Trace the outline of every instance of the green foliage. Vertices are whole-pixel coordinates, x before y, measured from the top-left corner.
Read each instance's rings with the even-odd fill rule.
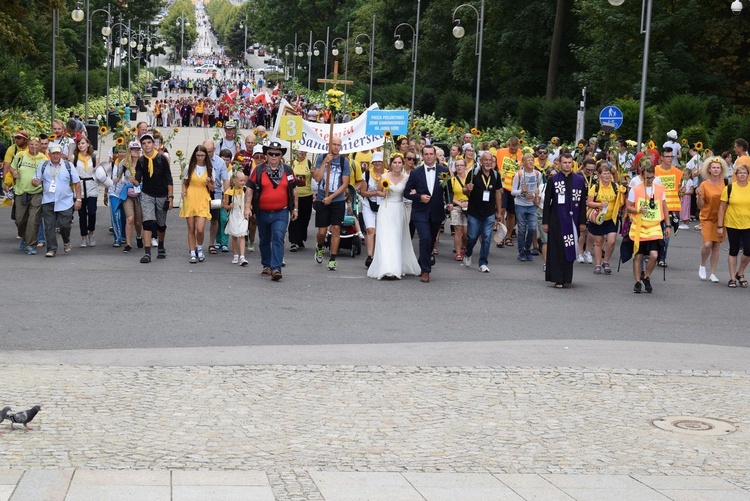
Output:
[[[669,130],[673,129],[677,130],[678,134],[682,134],[683,129],[691,125],[702,125],[705,129],[710,123],[710,116],[708,112],[708,104],[704,97],[687,94],[680,94],[672,96],[666,103],[659,106],[659,113],[656,132],[654,136],[657,139],[666,138],[666,134]]]
[[[518,110],[517,115],[519,124],[533,135],[537,135],[539,119],[545,103],[545,99],[540,97],[534,97],[530,98],[523,98],[518,101]]]
[[[44,98],[44,90],[41,83],[38,78],[37,73],[21,62],[6,56],[0,57],[0,108],[9,108],[32,109]]]
[[[544,101],[542,111],[538,119],[536,126],[538,133],[541,137],[573,137],[576,127],[576,115],[578,108],[578,103],[570,99],[559,98],[554,100]]]
[[[739,137],[750,141],[750,116],[726,113],[721,115],[715,127],[711,132],[711,142],[703,144],[710,144],[715,152],[731,151],[735,140]]]
[[[452,122],[466,121],[465,122],[473,121],[475,100],[474,97],[463,91],[451,89],[443,93],[439,98],[435,111],[439,115],[445,117],[447,121]]]
[[[682,132],[681,138],[686,139],[690,145],[700,142],[705,146],[710,145],[708,132],[705,126],[698,124],[694,125],[686,126]],[[687,155],[687,148],[685,148],[682,154],[685,159]]]
[[[618,107],[623,113],[623,125],[615,132],[618,137],[635,139],[637,135],[640,101],[632,98],[622,98],[614,100],[614,105]],[[646,107],[644,111],[644,138],[648,140],[655,128],[656,120],[656,111],[654,107]],[[601,108],[597,108],[597,121]]]

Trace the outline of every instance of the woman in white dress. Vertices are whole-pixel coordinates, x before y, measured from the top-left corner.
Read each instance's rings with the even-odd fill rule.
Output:
[[[403,156],[399,153],[394,153],[390,160],[390,172],[383,175],[382,179],[386,180],[387,190],[383,185],[382,180],[376,195],[384,198],[379,208],[376,226],[377,239],[372,263],[368,269],[367,277],[381,279],[385,277],[389,279],[399,279],[405,275],[420,275],[420,268],[412,246],[404,203],[403,192],[408,176],[403,171]]]

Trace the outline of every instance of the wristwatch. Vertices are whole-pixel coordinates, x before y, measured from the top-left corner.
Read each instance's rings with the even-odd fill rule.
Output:
[[[168,199],[174,199],[174,197],[175,196],[172,195],[168,196]]]
[[[82,202],[82,199],[80,198],[75,199],[76,202]]]

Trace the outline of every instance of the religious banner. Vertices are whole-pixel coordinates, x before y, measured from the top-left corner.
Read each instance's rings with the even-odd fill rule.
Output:
[[[367,122],[367,111],[356,118],[348,122],[334,125],[333,137],[340,137],[342,142],[341,154],[346,154],[358,151],[368,150],[382,146],[385,138],[381,135],[370,135],[366,134]],[[327,153],[330,133],[330,124],[313,122],[302,120],[302,139],[296,142],[296,148],[302,151],[316,153]],[[277,119],[274,125],[273,136],[279,138],[279,127],[285,116],[299,116],[292,105],[283,98],[279,106]],[[367,110],[377,110],[379,106],[375,103]]]

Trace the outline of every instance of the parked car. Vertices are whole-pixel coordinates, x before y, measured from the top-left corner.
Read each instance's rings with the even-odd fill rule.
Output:
[[[265,56],[265,52],[264,49],[258,49],[257,54],[259,57],[263,57]]]
[[[218,71],[218,67],[214,64],[204,64],[194,69],[200,73],[204,73],[208,74],[213,72]]]
[[[248,54],[254,54],[255,51],[254,48],[251,47],[247,49]]]

